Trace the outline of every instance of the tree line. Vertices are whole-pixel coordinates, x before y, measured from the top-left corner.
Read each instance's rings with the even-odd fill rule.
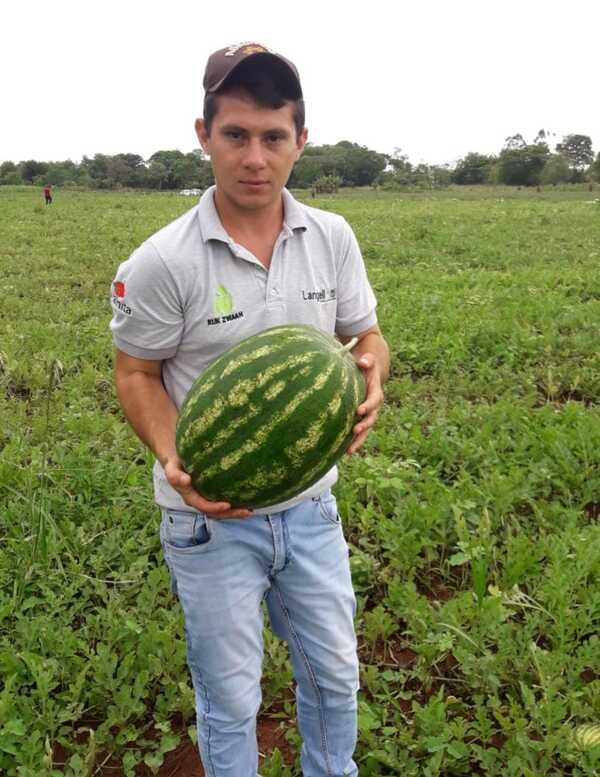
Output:
[[[400,148],[387,155],[346,140],[333,145],[307,145],[302,156],[293,169],[288,185],[292,188],[311,188],[317,191],[335,191],[338,187],[375,186],[387,189],[422,188],[437,188],[450,185],[501,184],[520,186],[534,186],[600,180],[600,152],[594,157],[591,137],[579,134],[566,135],[551,152],[549,133],[542,129],[530,143],[520,133],[507,137],[499,153],[491,156],[472,151],[452,165],[413,164]],[[35,185],[74,186],[99,189],[133,188],[137,189],[176,190],[187,188],[205,189],[214,182],[210,161],[198,149],[188,153],[175,150],[158,150],[146,160],[134,152],[113,155],[97,154],[92,157],[84,156],[80,162],[6,161],[0,165],[0,185]]]

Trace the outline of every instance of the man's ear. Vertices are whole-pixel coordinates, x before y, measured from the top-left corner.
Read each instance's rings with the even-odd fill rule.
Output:
[[[195,122],[195,129],[198,139],[203,150],[208,156],[209,154],[210,138],[208,133],[204,119],[198,117]]]
[[[297,152],[296,161],[299,159],[303,151],[308,138],[308,129],[305,127],[300,134],[297,135]]]

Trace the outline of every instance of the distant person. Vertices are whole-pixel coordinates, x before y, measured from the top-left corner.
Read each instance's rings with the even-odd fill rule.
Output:
[[[206,774],[212,777],[257,777],[256,716],[261,702],[262,636],[262,601],[267,606],[273,630],[288,643],[297,684],[298,722],[303,741],[301,760],[304,777],[356,777],[357,700],[359,665],[353,620],[356,609],[347,546],[332,489],[338,474],[335,466],[320,481],[292,500],[250,511],[207,500],[193,488],[175,449],[177,411],[194,380],[230,345],[273,326],[288,323],[312,325],[346,342],[358,338],[352,352],[367,380],[367,393],[348,453],[359,450],[377,417],[389,368],[389,350],[377,323],[376,302],[355,236],[343,217],[299,203],[284,186],[305,145],[304,104],[297,70],[290,61],[258,44],[239,44],[211,54],[204,75],[204,116],[195,123],[202,150],[209,155],[217,184],[203,193],[198,205],[150,237],[119,268],[113,282],[111,327],[116,351],[115,375],[118,397],[128,422],[156,457],[154,472],[155,500],[162,509],[161,540],[174,587],[185,614],[188,663],[195,688],[199,747]],[[234,326],[215,318],[214,307],[225,282],[237,313]],[[327,298],[320,305],[309,292],[321,289]]]
[[[44,193],[45,201],[46,205],[47,205],[51,204],[53,200],[52,193],[52,184],[48,184],[44,186]]]

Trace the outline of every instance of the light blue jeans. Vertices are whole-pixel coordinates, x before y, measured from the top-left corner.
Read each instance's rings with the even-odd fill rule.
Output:
[[[359,671],[353,622],[356,604],[350,576],[348,551],[334,497],[330,491],[285,511],[242,519],[211,519],[202,513],[162,510],[161,541],[173,584],[185,616],[188,661],[195,690],[200,754],[207,777],[257,777],[256,717],[261,701],[260,685],[263,653],[261,601],[266,600],[273,632],[288,643],[295,675],[298,723],[302,739],[301,763],[304,777],[356,777],[358,770],[352,757],[356,744]]]

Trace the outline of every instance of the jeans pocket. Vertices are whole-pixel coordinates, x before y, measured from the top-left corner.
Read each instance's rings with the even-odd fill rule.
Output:
[[[319,509],[321,516],[329,522],[337,525],[341,524],[341,518],[337,509],[337,502],[333,493],[330,491],[319,496],[316,500],[318,503]]]
[[[210,544],[212,535],[207,518],[206,513],[178,510],[163,510],[163,535],[165,543],[171,548],[178,551],[192,551],[198,548],[203,548]]]

